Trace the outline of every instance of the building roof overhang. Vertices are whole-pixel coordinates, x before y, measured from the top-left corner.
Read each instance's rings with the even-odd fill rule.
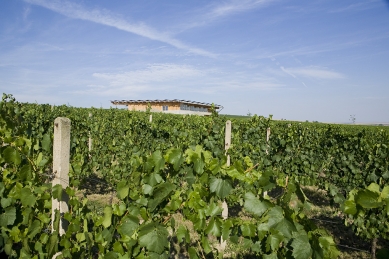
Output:
[[[115,105],[120,105],[139,104],[146,104],[151,103],[149,104],[156,103],[172,103],[185,104],[189,104],[203,107],[210,108],[212,107],[212,104],[208,103],[191,101],[186,100],[182,100],[174,99],[172,100],[166,99],[162,100],[112,100],[111,103]],[[219,109],[223,108],[223,106],[215,104],[214,105],[215,109]]]

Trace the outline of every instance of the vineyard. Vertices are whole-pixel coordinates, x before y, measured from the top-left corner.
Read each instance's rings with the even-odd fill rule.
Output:
[[[232,119],[216,114],[205,117],[129,111],[116,109],[76,108],[72,107],[19,103],[11,95],[4,95],[0,107],[0,162],[1,170],[0,193],[0,250],[12,258],[170,258],[175,247],[180,258],[294,258],[298,259],[319,258],[339,258],[339,249],[332,235],[308,215],[311,203],[306,194],[306,186],[312,186],[325,193],[335,212],[344,215],[343,225],[351,227],[354,233],[371,245],[371,258],[388,258],[388,250],[377,245],[379,240],[389,240],[389,130],[384,127],[376,127],[275,121],[270,117],[254,116],[247,120]],[[59,117],[69,118],[71,123],[70,142],[70,167],[68,188],[54,183],[57,176],[53,166],[54,120]],[[102,206],[94,206],[88,195],[98,193],[102,190],[110,196],[110,201]],[[58,211],[52,215],[52,199],[67,202],[69,209],[65,214]],[[60,222],[66,222],[63,233]]]

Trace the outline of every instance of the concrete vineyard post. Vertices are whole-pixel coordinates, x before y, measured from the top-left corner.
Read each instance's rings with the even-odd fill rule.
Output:
[[[231,122],[229,119],[227,122],[226,120],[225,139],[225,152],[227,155],[227,166],[230,166],[230,156],[227,152],[231,145]],[[222,212],[222,216],[225,221],[228,217],[228,206],[225,200],[224,200],[222,204],[223,211]],[[221,250],[224,250],[226,246],[226,242],[221,236]]]
[[[149,120],[150,124],[152,121],[152,115],[150,113]]]
[[[226,121],[225,138],[225,154],[227,154],[227,162],[227,166],[230,166],[230,155],[228,155],[227,152],[231,145],[231,121],[229,120],[227,121]]]
[[[58,210],[61,216],[59,224],[59,234],[64,235],[67,228],[67,222],[63,219],[63,215],[68,211],[68,196],[65,191],[69,184],[69,167],[70,145],[70,129],[71,123],[68,118],[57,117],[54,122],[54,132],[53,155],[53,166],[54,178],[52,181],[52,186],[59,184],[62,186],[62,201],[58,201],[57,199],[52,199],[52,222],[56,221],[55,220],[55,211]],[[54,232],[54,225],[52,225],[52,232]]]
[[[90,131],[88,132],[89,136],[88,143],[88,147],[89,153],[92,149],[92,140]],[[92,114],[92,113],[89,113],[89,117],[91,120]]]
[[[268,156],[268,149],[270,146],[269,142],[270,134],[271,130],[270,132],[270,128],[271,127],[267,128],[267,134],[266,138],[267,146],[266,153]]]
[[[266,141],[267,145],[266,154],[267,155],[269,154],[269,150],[268,150],[270,146],[269,143],[270,134],[271,130],[270,132],[270,127],[267,128]],[[267,192],[266,190],[263,194],[264,197],[267,196]]]

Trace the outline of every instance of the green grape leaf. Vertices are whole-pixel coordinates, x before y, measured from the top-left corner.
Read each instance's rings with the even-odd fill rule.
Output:
[[[253,214],[260,217],[265,212],[272,206],[270,202],[266,201],[261,201],[257,198],[256,198],[254,194],[250,192],[246,193],[245,196],[244,209]]]
[[[169,234],[166,228],[159,224],[154,222],[151,222],[141,227],[139,233],[139,244],[141,247],[145,247],[150,251],[160,254],[167,248],[169,244],[168,237]]]
[[[344,203],[344,212],[347,214],[355,215],[357,213],[357,209],[356,204],[354,200],[346,200]]]
[[[45,134],[44,136],[43,134],[42,141],[42,149],[48,152],[51,152],[51,138],[49,134]]]
[[[175,190],[176,186],[173,184],[169,182],[166,182],[161,184],[154,188],[153,195],[154,198],[149,200],[148,205],[148,206],[152,212],[162,201],[163,201],[168,197],[171,192]]]
[[[308,259],[311,257],[312,253],[312,249],[307,235],[299,235],[295,238],[294,238],[291,244],[291,245],[293,248],[293,250],[292,255],[297,259]]]
[[[17,226],[13,226],[10,232],[9,231],[9,236],[13,238],[12,239],[16,242],[20,242],[21,241],[21,237],[19,228]]]
[[[50,235],[48,246],[48,255],[50,259],[58,250],[58,233],[59,232],[55,231]]]
[[[188,196],[188,199],[187,203],[189,207],[197,210],[206,206],[207,205],[206,203],[201,197],[198,191],[191,191]]]
[[[142,187],[143,193],[145,194],[152,195],[153,189],[153,187],[147,184],[144,184]]]
[[[178,171],[180,167],[183,163],[185,160],[181,151],[182,150],[176,149],[171,149],[169,150],[168,150],[165,156],[165,160],[172,164],[175,171]]]
[[[56,186],[53,186],[52,190],[52,194],[54,199],[58,199],[60,202],[62,199],[62,194],[63,190],[62,185],[58,184],[54,185]]]
[[[280,206],[276,206],[272,208],[271,208],[268,213],[267,215],[269,216],[268,226],[271,227],[276,224],[280,222],[284,219],[283,210]]]
[[[31,180],[32,170],[32,166],[29,164],[27,164],[23,166],[20,170],[19,175],[22,181]]]
[[[220,215],[223,209],[220,207],[214,202],[211,203],[207,205],[209,206],[206,208],[205,209],[205,214],[208,216],[212,217],[218,215]]]
[[[278,259],[277,254],[276,252],[270,254],[269,255],[265,254],[264,254],[262,258],[265,259]]]
[[[152,252],[149,252],[148,255],[148,259],[168,259],[169,257],[167,253],[166,252],[161,254],[156,253]]]
[[[35,164],[39,166],[41,164],[43,157],[43,156],[42,152],[40,152],[37,157],[35,163]]]
[[[14,201],[14,199],[10,197],[8,198],[1,198],[1,207],[6,208],[11,205]]]
[[[163,179],[160,175],[156,173],[153,173],[151,174],[146,177],[145,176],[144,182],[148,184],[153,187],[158,184],[162,182],[163,180]]]
[[[364,189],[366,190],[360,190],[355,196],[355,202],[364,208],[377,208],[381,206],[382,206],[382,202],[380,202],[378,201],[380,194],[372,191],[370,190]]]
[[[220,170],[220,166],[219,161],[217,158],[212,158],[214,159],[211,159],[209,163],[208,168],[212,173],[213,175],[217,174]]]
[[[196,249],[193,247],[189,247],[188,251],[190,259],[197,259],[200,257],[198,257]]]
[[[134,233],[137,228],[138,228],[139,224],[139,219],[136,217],[131,215],[127,215],[129,216],[126,216],[126,220],[118,229],[119,232],[124,235],[131,237]]]
[[[176,232],[178,242],[181,243],[183,242],[184,238],[187,243],[190,243],[190,238],[188,229],[184,226],[182,225],[181,224],[177,230],[177,234]]]
[[[111,226],[112,220],[112,208],[110,207],[105,207],[104,210],[104,215],[102,221],[101,225],[102,224],[105,228],[109,228],[107,227]]]
[[[228,219],[224,221],[223,220],[222,229],[222,236],[224,240],[228,240],[231,233],[231,228],[233,225],[232,220]]]
[[[242,235],[246,237],[254,237],[256,234],[256,225],[252,224],[244,223],[246,224],[241,225],[240,228],[242,232]]]
[[[25,187],[22,189],[21,190],[20,195],[20,199],[23,206],[27,207],[28,206],[33,206],[35,204],[36,198],[34,194],[33,194],[29,188]]]
[[[231,184],[230,181],[222,179],[214,178],[216,177],[211,177],[210,182],[210,190],[212,193],[216,193],[216,195],[222,199],[223,199],[228,196],[232,189],[233,189]]]
[[[389,185],[388,185],[384,187],[381,193],[381,197],[382,199],[386,199],[389,198]]]
[[[76,239],[78,243],[80,243],[84,241],[85,239],[85,234],[83,233],[77,233],[76,235]]]
[[[164,168],[165,164],[165,161],[161,153],[162,152],[158,150],[154,152],[153,152],[152,156],[152,160],[154,165],[154,172],[157,173]]]
[[[125,180],[120,181],[117,185],[117,194],[118,198],[122,200],[128,196],[129,192],[129,185],[127,181]]]
[[[109,252],[104,255],[104,259],[116,259],[118,258],[118,254],[116,253],[117,252],[111,251]]]
[[[205,230],[206,235],[207,234],[211,234],[215,236],[221,236],[221,224],[220,220],[219,220],[215,218],[211,218],[211,219],[208,224],[208,225]]]
[[[380,189],[379,185],[375,183],[371,183],[367,188],[369,190],[375,193],[380,194]]]
[[[34,220],[34,222],[29,226],[28,231],[29,229],[28,236],[28,237],[32,239],[33,237],[34,239],[35,235],[41,232],[41,225],[39,220]]]
[[[277,233],[278,234],[269,234],[269,236],[267,240],[266,241],[266,246],[268,250],[277,251],[279,248],[282,241],[284,237],[281,235]]]
[[[28,139],[22,138],[24,137],[20,137],[16,139],[14,143],[16,147],[18,147],[23,146],[23,145],[26,141]]]
[[[5,191],[5,186],[3,182],[0,182],[0,196],[3,197],[4,189]]]
[[[234,165],[230,166],[226,171],[229,176],[233,179],[236,179],[244,181],[245,177],[244,174],[243,174],[236,169],[235,166],[238,163],[236,162],[235,161]]]
[[[202,173],[203,175],[205,163],[201,155],[195,154],[192,159],[193,159],[194,165],[193,169],[194,169],[195,172],[201,175]]]
[[[3,152],[3,154],[5,162],[10,163],[14,163],[12,164],[19,165],[21,162],[21,157],[18,151],[12,147],[10,146],[8,146]]]
[[[254,165],[254,164],[250,158],[251,157],[245,156],[244,159],[244,161],[246,165],[248,168],[252,168]]]
[[[323,252],[324,258],[338,258],[338,257],[340,254],[339,250],[338,250],[334,241],[332,237],[330,236],[321,236],[320,238],[319,236],[319,241],[320,247],[321,247]]]
[[[389,199],[387,199],[389,198],[385,199],[386,205],[386,210],[388,217],[389,215]]]
[[[127,209],[126,205],[123,203],[119,203],[121,204],[114,204],[113,207],[113,214],[120,216],[122,216],[125,212]]]
[[[205,162],[201,146],[196,146],[196,150],[188,149],[185,151],[186,161],[187,164],[193,163],[193,168],[196,173],[201,175],[204,171]]]
[[[210,246],[208,238],[205,236],[203,236],[201,240],[202,249],[203,248],[205,253],[207,254],[211,252],[212,252],[212,248]]]
[[[124,250],[123,247],[120,242],[116,241],[113,246],[113,251],[119,254],[124,254]]]
[[[289,221],[287,219],[283,218],[274,228],[274,229],[279,231],[283,236],[289,239],[292,237],[292,234],[295,230],[296,232],[296,227]],[[269,220],[270,222],[270,219]]]
[[[4,213],[3,212],[0,216],[0,226],[5,227],[6,227],[9,225],[15,224],[14,223],[16,219],[16,208],[14,207],[7,207],[9,208],[5,208]]]

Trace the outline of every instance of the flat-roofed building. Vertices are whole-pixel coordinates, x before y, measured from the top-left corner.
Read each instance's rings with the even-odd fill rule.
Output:
[[[207,115],[211,115],[212,109],[212,104],[208,103],[196,102],[192,101],[173,99],[175,100],[170,100],[164,99],[166,100],[117,100],[111,101],[112,104],[117,105],[126,105],[128,108],[128,110],[143,111],[147,111],[149,106],[151,112],[160,112],[178,114],[184,114]],[[224,108],[219,105],[214,104],[215,111],[216,110]]]

